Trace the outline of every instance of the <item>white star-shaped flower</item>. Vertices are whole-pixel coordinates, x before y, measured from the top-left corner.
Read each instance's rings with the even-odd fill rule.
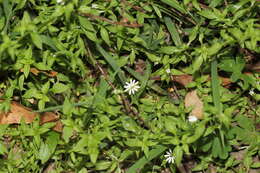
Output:
[[[255,93],[253,89],[252,88],[249,92],[249,93],[252,97]]]
[[[174,157],[171,149],[168,149],[170,150],[165,153],[167,154],[163,156],[166,158],[166,163],[167,161],[170,165],[170,163],[174,163],[175,159],[175,157]]]
[[[192,123],[197,121],[198,119],[196,116],[192,115],[191,114],[188,118],[188,121]]]
[[[132,79],[131,78],[130,82],[126,82],[125,87],[124,85],[125,90],[124,91],[129,93],[129,95],[131,95],[138,91],[138,90],[140,87],[138,84],[139,82]]]

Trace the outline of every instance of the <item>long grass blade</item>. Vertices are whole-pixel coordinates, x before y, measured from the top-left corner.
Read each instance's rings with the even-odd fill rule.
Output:
[[[160,1],[172,7],[181,12],[186,14],[187,12],[179,3],[178,1],[174,0],[162,0]]]
[[[222,112],[222,108],[220,98],[220,83],[218,78],[217,67],[217,60],[213,60],[211,64],[211,78],[212,88],[213,102],[215,106],[217,109],[219,116]]]
[[[164,146],[158,146],[158,147],[150,151],[149,150],[148,157],[143,156],[141,159],[140,159],[127,170],[126,173],[134,173],[138,172],[138,170],[142,169],[145,165],[145,164],[149,163],[152,159],[156,157],[162,153],[168,148]]]
[[[164,20],[166,24],[168,31],[169,31],[173,41],[174,42],[176,46],[180,46],[182,45],[182,41],[181,40],[178,32],[176,28],[174,23],[172,22],[171,18],[167,17],[164,17]]]
[[[124,85],[124,84],[126,80],[126,79],[123,72],[117,64],[113,57],[109,54],[98,44],[96,44],[97,49],[109,64],[115,72],[119,72],[117,73],[120,80],[123,85]]]

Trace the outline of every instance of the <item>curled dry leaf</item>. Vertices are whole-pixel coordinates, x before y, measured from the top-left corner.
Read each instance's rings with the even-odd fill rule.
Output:
[[[172,80],[184,86],[185,86],[192,82],[193,81],[193,77],[190,75],[185,74],[181,75],[173,75],[171,76]]]
[[[194,90],[190,92],[189,92],[186,94],[184,102],[185,102],[185,106],[186,108],[191,107],[193,107],[193,109],[190,114],[190,115],[194,115],[195,116],[199,119],[202,119],[203,117],[203,103],[199,97],[198,98],[197,92],[198,91]]]

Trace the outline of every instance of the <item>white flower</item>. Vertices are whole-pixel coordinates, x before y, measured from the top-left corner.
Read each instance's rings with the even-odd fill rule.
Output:
[[[129,93],[129,95],[133,94],[137,91],[139,91],[137,90],[141,87],[139,86],[138,85],[139,82],[132,79],[131,79],[129,83],[127,81],[124,87],[126,89],[124,91]]]
[[[57,3],[63,5],[64,5],[65,1],[64,3],[64,0],[57,0]]]
[[[255,93],[253,89],[252,88],[249,92],[249,93],[252,97]]]
[[[96,4],[91,4],[91,7],[95,9],[99,8],[98,7],[98,5]]]
[[[167,161],[170,165],[170,163],[174,163],[175,159],[175,156],[174,158],[171,148],[167,153],[166,151],[166,155],[163,156],[166,158],[166,163]]]
[[[171,70],[170,69],[166,69],[166,73],[170,74],[171,72]]]
[[[196,116],[192,115],[191,114],[188,118],[188,121],[192,123],[197,121],[198,119]]]

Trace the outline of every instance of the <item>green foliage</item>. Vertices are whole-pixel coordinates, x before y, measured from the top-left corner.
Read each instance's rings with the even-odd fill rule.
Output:
[[[193,171],[206,171],[213,167],[218,172],[247,172],[251,169],[259,169],[259,150],[260,96],[259,73],[253,72],[247,75],[247,66],[255,63],[260,53],[259,2],[254,0],[231,1],[209,0],[202,1],[192,0],[143,0],[139,1],[131,0],[64,0],[60,2],[55,0],[0,0],[0,109],[8,113],[11,101],[18,97],[19,102],[37,112],[53,111],[59,114],[63,127],[62,134],[52,131],[53,123],[41,124],[37,118],[31,125],[23,122],[18,125],[0,125],[0,147],[1,163],[0,172],[44,172],[49,167],[54,173],[67,171],[84,173],[91,172],[159,172],[168,167],[172,172],[176,172],[191,161]],[[185,108],[184,98],[188,91],[195,89],[203,102],[204,110],[204,118],[192,123],[187,120],[191,109]],[[186,86],[177,85],[172,79],[172,75],[190,74],[194,80]],[[137,80],[140,87],[134,95],[129,96],[124,90],[124,84],[131,79]],[[166,163],[164,153],[171,149],[175,158],[175,163]],[[229,88],[221,85],[220,76],[229,78],[232,83]],[[235,159],[233,153],[238,153],[244,151],[244,159]],[[168,92],[169,88],[174,88],[174,93]]]

